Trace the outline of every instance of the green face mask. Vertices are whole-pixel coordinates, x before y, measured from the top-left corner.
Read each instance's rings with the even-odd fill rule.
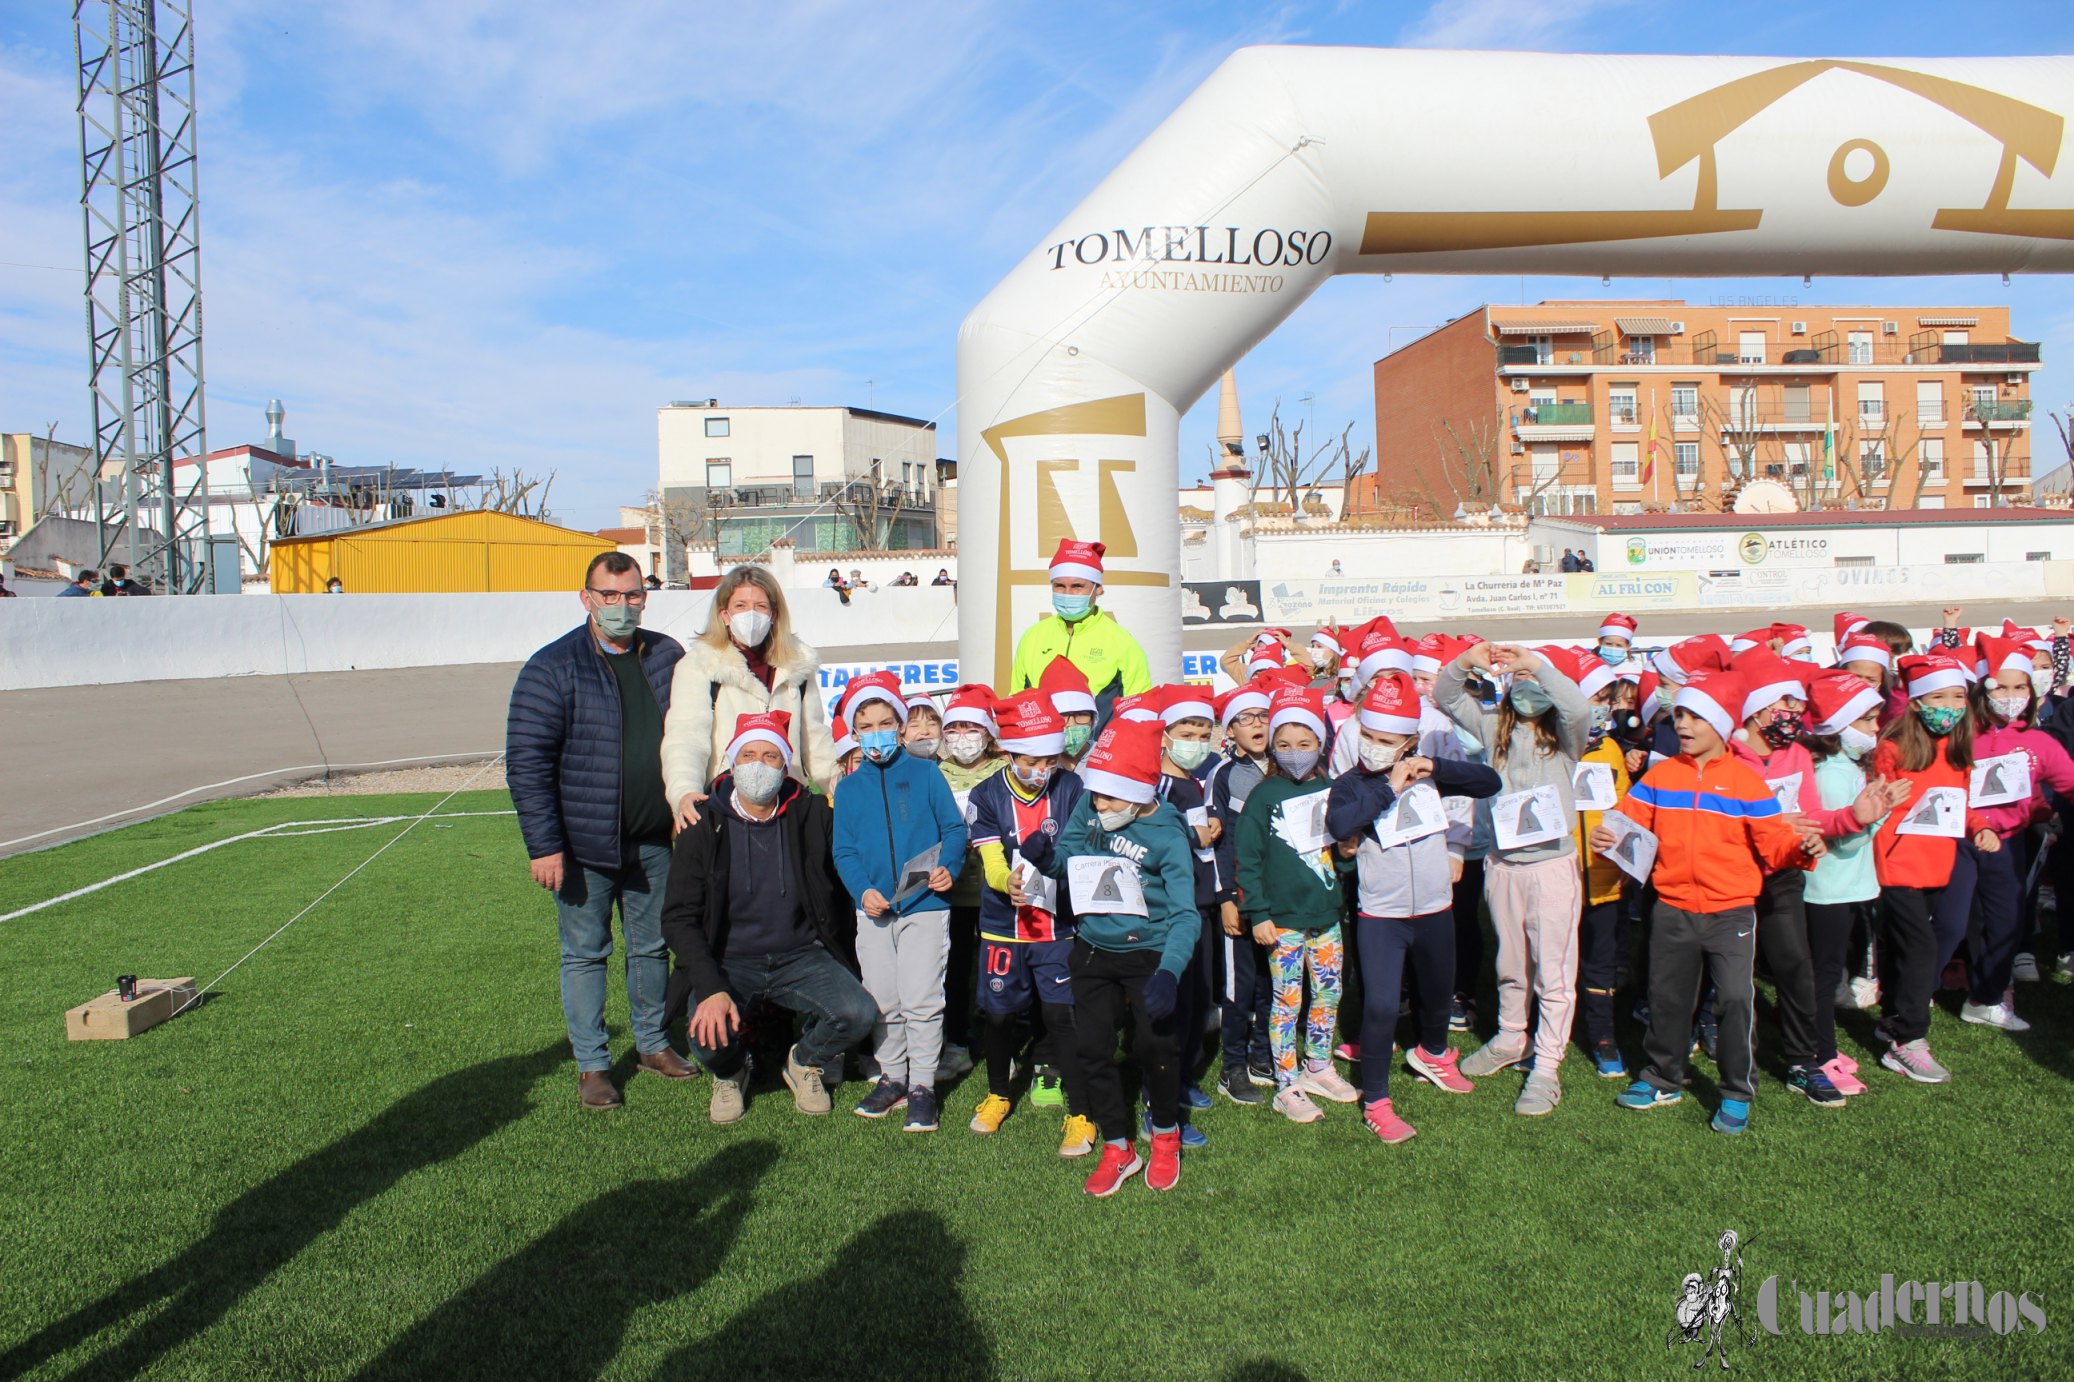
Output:
[[[1092,737],[1092,725],[1070,724],[1064,729],[1064,750],[1067,756],[1077,759],[1084,753]]]
[[[1914,707],[1919,718],[1929,732],[1938,737],[1945,737],[1958,725],[1964,713],[1964,707],[1942,706],[1931,706],[1918,702]]]
[[[597,629],[607,637],[616,640],[625,640],[640,626],[641,613],[640,609],[624,605],[599,607],[594,613]]]

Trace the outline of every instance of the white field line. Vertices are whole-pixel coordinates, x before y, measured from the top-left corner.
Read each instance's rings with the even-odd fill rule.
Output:
[[[515,810],[461,812],[427,816],[401,815],[323,819],[283,822],[212,842],[1,915],[0,924],[73,900],[232,844],[259,838],[290,838],[351,830],[420,819],[440,820],[479,817],[514,816]]]

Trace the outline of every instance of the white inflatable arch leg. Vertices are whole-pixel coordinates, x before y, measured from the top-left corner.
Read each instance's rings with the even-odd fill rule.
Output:
[[[959,335],[960,641],[964,675],[1005,692],[1015,639],[1048,605],[1047,559],[1062,535],[1108,544],[1105,605],[1144,642],[1157,679],[1180,671],[1176,434],[1179,415],[1331,274],[1371,272],[1657,276],[2066,272],[2074,269],[2074,181],[2065,114],[2074,104],[2074,57],[1988,58],[1913,61],[1554,55],[1259,46],[1235,52],[971,312]]]

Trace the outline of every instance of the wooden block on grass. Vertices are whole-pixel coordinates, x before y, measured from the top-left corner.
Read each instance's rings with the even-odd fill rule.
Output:
[[[168,979],[138,979],[135,999],[125,1003],[113,989],[66,1012],[67,1038],[74,1041],[128,1039],[166,1021],[195,995],[195,979],[191,977]]]

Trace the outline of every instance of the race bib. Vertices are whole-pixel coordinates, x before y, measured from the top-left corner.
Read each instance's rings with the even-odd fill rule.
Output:
[[[1559,793],[1554,785],[1543,785],[1530,790],[1500,795],[1493,800],[1492,817],[1496,843],[1500,849],[1513,850],[1556,840],[1567,834],[1568,824]]]
[[[1966,792],[1956,787],[1932,787],[1908,810],[1897,826],[1897,834],[1924,835],[1961,839],[1965,832]]]
[[[906,863],[902,868],[892,901],[896,907],[913,897],[928,890],[928,879],[940,863],[941,842],[930,846]]]
[[[1026,863],[1018,864],[1019,871],[1018,880],[1025,895],[1024,906],[1057,916],[1057,881]]]
[[[1447,830],[1450,821],[1443,800],[1429,783],[1419,782],[1394,799],[1393,805],[1376,820],[1374,828],[1378,844],[1387,849]]]
[[[1281,834],[1297,853],[1312,853],[1329,847],[1333,842],[1325,823],[1329,791],[1317,791],[1304,796],[1288,798],[1279,807]]]
[[[1473,827],[1475,817],[1476,803],[1475,799],[1461,796],[1448,796],[1441,799],[1444,813],[1451,824],[1467,827]]]
[[[970,803],[971,789],[953,792],[954,800],[958,813],[966,822],[969,826],[976,823],[976,812]]]
[[[2016,803],[2028,800],[2032,796],[2031,761],[2028,752],[2019,751],[1978,761],[1973,765],[1970,785],[1969,802],[1976,807]]]
[[[1659,845],[1657,836],[1616,811],[1607,813],[1600,821],[1617,836],[1613,846],[1602,855],[1639,882],[1648,882]]]
[[[1799,771],[1767,783],[1783,813],[1796,813],[1800,811],[1800,792],[1803,776]]]
[[[1618,801],[1615,775],[1611,765],[1601,762],[1580,762],[1573,777],[1573,794],[1577,810],[1604,811],[1613,807]]]
[[[1080,855],[1068,859],[1067,879],[1071,904],[1077,915],[1104,914],[1144,917],[1148,915],[1145,893],[1137,864],[1124,857],[1112,855]]]

